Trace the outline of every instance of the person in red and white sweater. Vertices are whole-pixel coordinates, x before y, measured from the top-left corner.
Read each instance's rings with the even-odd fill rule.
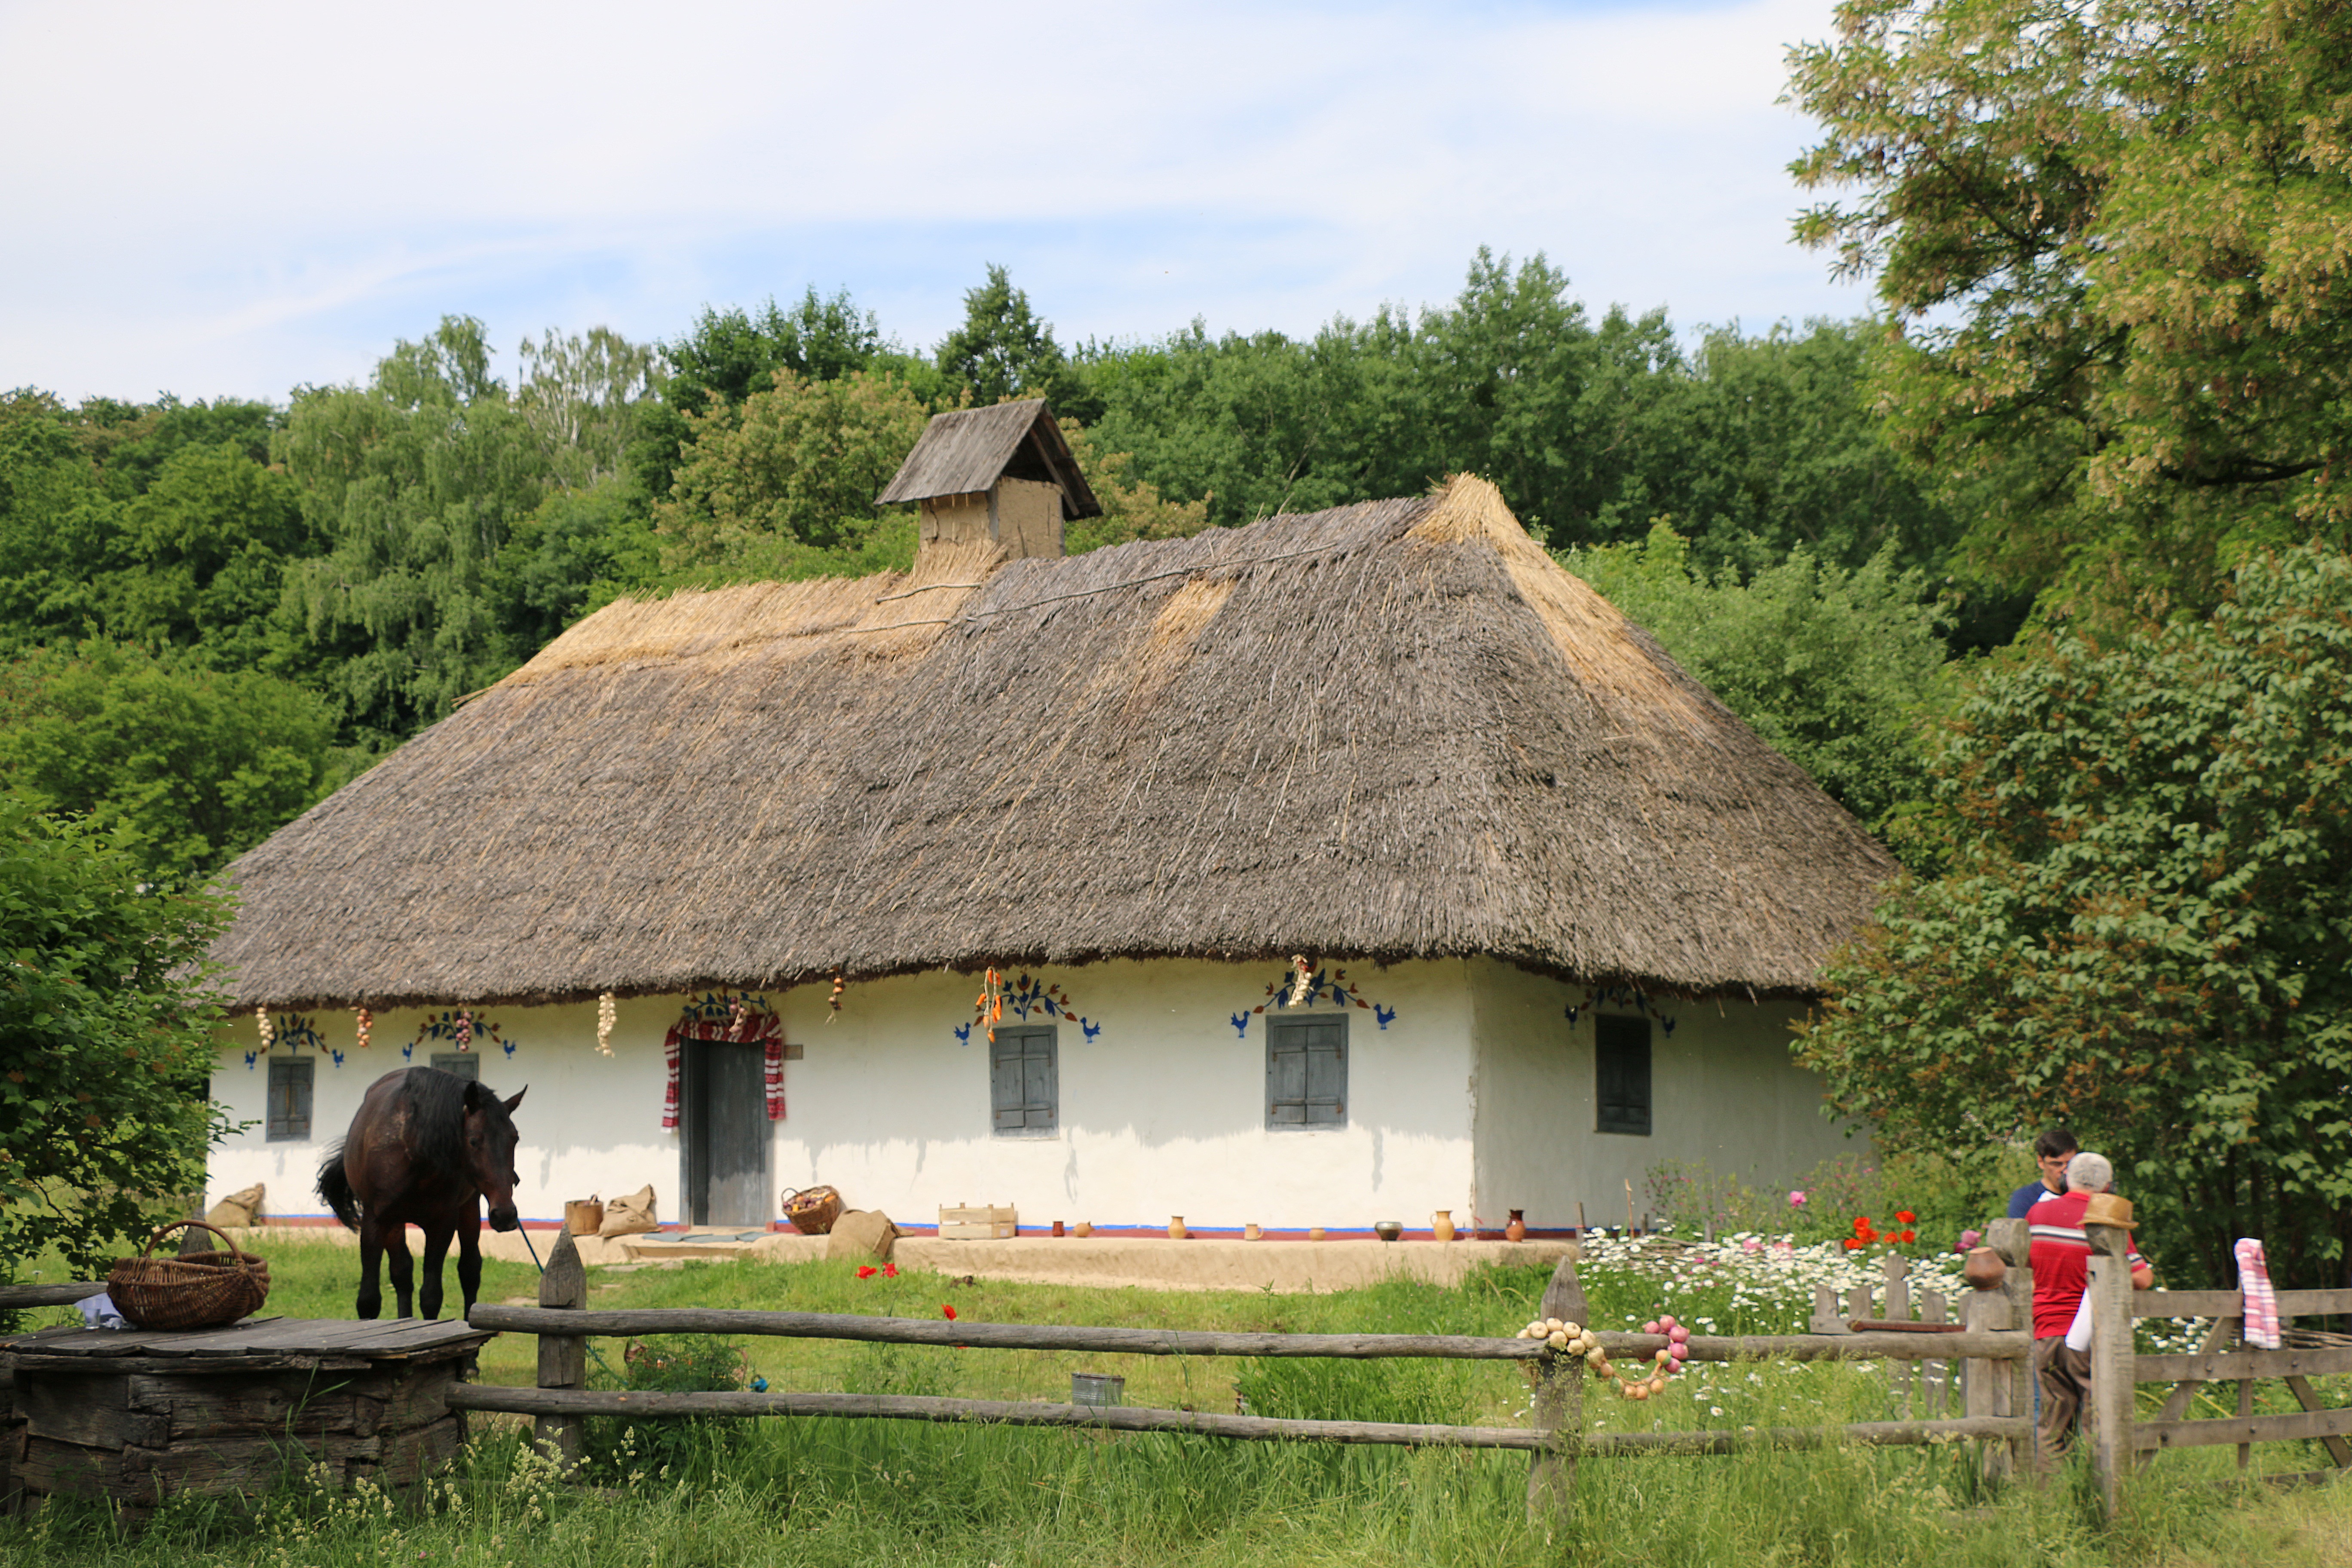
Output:
[[[2037,1469],[2047,1471],[2071,1447],[2087,1390],[2090,1372],[2090,1354],[2064,1343],[2086,1292],[2091,1252],[2083,1215],[2093,1194],[2113,1191],[2113,1164],[2103,1154],[2078,1152],[2065,1167],[2065,1192],[2033,1205],[2027,1217],[2031,1228],[2030,1262],[2033,1276],[2032,1361],[2041,1395],[2036,1458]],[[2147,1289],[2153,1282],[2153,1270],[2134,1246],[2126,1258],[2134,1289]]]

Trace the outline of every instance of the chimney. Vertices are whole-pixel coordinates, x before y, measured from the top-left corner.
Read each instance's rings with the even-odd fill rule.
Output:
[[[1064,523],[1102,512],[1044,400],[1030,400],[935,415],[892,481],[877,499],[877,504],[917,502],[920,512],[920,544],[993,542],[1013,559],[1062,555]]]

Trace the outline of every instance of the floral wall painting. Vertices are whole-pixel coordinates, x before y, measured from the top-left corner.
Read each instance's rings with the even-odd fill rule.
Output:
[[[415,1037],[402,1047],[404,1059],[413,1060],[416,1047],[449,1040],[460,1053],[474,1051],[477,1040],[485,1038],[501,1047],[510,1059],[516,1046],[502,1035],[502,1026],[480,1017],[466,1008],[426,1014]]]
[[[1080,1026],[1085,1040],[1092,1041],[1100,1034],[1102,1026],[1077,1014],[1074,1000],[1056,984],[1045,985],[1038,978],[1021,973],[1009,986],[998,972],[991,968],[984,975],[981,993],[975,1000],[974,1019],[952,1030],[960,1045],[968,1046],[976,1028],[992,1041],[994,1026],[1009,1013],[1022,1021],[1036,1016],[1074,1021]]]
[[[1398,1010],[1365,997],[1356,984],[1349,980],[1345,969],[1333,968],[1316,969],[1303,958],[1294,958],[1291,968],[1265,986],[1265,999],[1246,1011],[1232,1014],[1228,1019],[1241,1038],[1246,1039],[1250,1019],[1272,1007],[1280,1012],[1294,1007],[1308,1010],[1319,1005],[1344,1008],[1350,1006],[1374,1012],[1379,1028],[1384,1031],[1396,1017]]]
[[[1671,1039],[1676,1026],[1676,1019],[1664,1013],[1654,999],[1640,987],[1629,984],[1612,984],[1601,986],[1584,986],[1582,1002],[1570,1002],[1564,1009],[1566,1019],[1572,1028],[1584,1012],[1600,1005],[1627,1008],[1656,1020],[1664,1035]]]

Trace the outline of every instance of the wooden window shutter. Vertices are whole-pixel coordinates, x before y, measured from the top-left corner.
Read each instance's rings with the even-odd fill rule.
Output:
[[[1648,1136],[1653,1127],[1651,1028],[1648,1018],[1602,1015],[1596,1017],[1596,1131]]]
[[[310,1137],[314,1058],[304,1057],[268,1058],[266,1141],[303,1141]]]
[[[1055,1027],[1050,1026],[1000,1027],[990,1047],[992,1116],[993,1131],[1006,1135],[1039,1135],[1054,1133],[1058,1128],[1058,1093]]]
[[[1267,1086],[1266,1123],[1271,1128],[1339,1127],[1346,1125],[1347,1068],[1347,1021],[1343,1015],[1328,1016],[1267,1019]]]
[[[432,1068],[462,1078],[479,1081],[480,1057],[472,1052],[433,1053],[429,1064]]]

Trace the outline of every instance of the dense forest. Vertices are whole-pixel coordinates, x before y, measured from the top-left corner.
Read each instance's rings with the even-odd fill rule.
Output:
[[[1948,658],[2011,637],[2032,595],[1969,574],[1959,521],[1908,475],[1864,409],[1864,365],[1880,329],[1866,321],[1706,332],[1690,348],[1661,312],[1591,314],[1541,255],[1518,263],[1481,252],[1450,304],[1332,321],[1310,338],[1182,330],[1157,342],[1064,344],[1000,268],[967,294],[965,321],[928,353],[907,349],[846,294],[705,311],[674,340],[638,344],[603,329],[523,338],[503,356],[482,321],[455,317],[391,348],[364,384],[298,387],[285,405],[226,399],[62,402],[29,388],[0,400],[0,776],[46,808],[91,815],[134,835],[152,876],[199,879],[530,655],[572,619],[617,595],[763,577],[862,572],[909,562],[914,522],[871,504],[933,411],[1024,395],[1050,398],[1108,510],[1071,531],[1074,551],[1418,490],[1455,470],[1492,476],[1533,532],[1642,619],[1867,819],[1900,804],[1906,765],[1884,732],[1937,693]]]

